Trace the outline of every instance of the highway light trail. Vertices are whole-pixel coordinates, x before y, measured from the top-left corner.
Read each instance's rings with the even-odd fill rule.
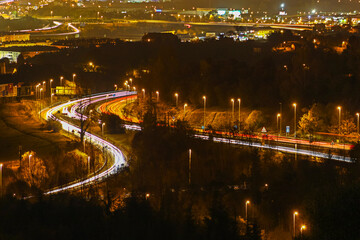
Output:
[[[71,190],[76,190],[104,180],[110,176],[117,173],[120,168],[126,165],[125,157],[119,148],[98,136],[85,131],[84,139],[99,148],[104,148],[113,157],[114,161],[112,165],[107,169],[104,170],[101,168],[95,171],[94,175],[88,178],[75,181],[62,186],[57,187],[45,192],[46,195],[59,193],[60,192]],[[114,98],[118,100],[110,102],[114,103],[118,101],[124,101],[125,98],[135,94],[137,92],[121,91],[118,92],[114,92],[98,94],[93,95],[79,99],[69,101],[58,105],[47,110],[46,115],[46,121],[51,119],[59,122],[64,130],[70,132],[79,137],[81,129],[76,125],[55,116],[55,114],[62,111],[62,109],[67,108],[71,106],[71,110],[69,113],[69,117],[79,120],[86,119],[87,116],[82,115],[78,112],[79,108],[83,112],[90,104]],[[211,138],[205,134],[194,134],[195,138],[236,145],[240,145],[290,153],[340,161],[347,162],[352,162],[351,158],[344,156],[336,155],[315,151],[305,150],[282,146],[266,144],[263,144],[256,142],[220,137],[215,137]],[[141,131],[141,127],[136,124],[125,124],[124,127],[129,130],[137,131]]]
[[[113,156],[114,162],[111,167],[103,171],[99,170],[92,176],[89,178],[75,181],[62,186],[57,187],[45,192],[46,195],[53,194],[65,191],[72,190],[76,190],[94,183],[103,181],[109,176],[116,174],[119,169],[126,164],[125,158],[121,150],[111,143],[95,135],[85,131],[84,139],[92,144],[96,145],[97,147],[106,149],[107,152]],[[105,100],[109,98],[118,98],[126,96],[133,93],[127,91],[123,92],[115,92],[100,94],[98,94],[83,98],[69,101],[56,106],[49,109],[46,114],[46,121],[51,119],[59,122],[62,124],[62,128],[67,131],[72,133],[77,136],[80,136],[81,129],[77,126],[55,116],[56,113],[61,112],[62,109],[74,104],[76,105],[82,102],[86,102],[86,106],[97,101],[101,101]]]
[[[351,158],[349,157],[322,152],[302,149],[296,149],[293,147],[288,147],[276,145],[264,144],[258,142],[252,141],[247,141],[230,138],[219,137],[215,137],[211,138],[206,134],[194,134],[194,137],[199,139],[206,140],[211,140],[211,139],[215,142],[219,142],[231,144],[236,145],[240,145],[259,148],[268,149],[276,151],[284,152],[292,154],[297,154],[326,159],[328,159],[345,162],[352,162]],[[104,104],[99,107],[103,113],[111,113],[115,114],[117,113],[111,110],[117,109],[118,111],[119,102],[121,102],[121,99],[116,99],[112,101]],[[141,127],[137,124],[125,124],[124,127],[129,130],[137,131],[141,131]],[[306,142],[298,139],[290,139],[289,143],[296,144],[303,144]],[[258,138],[254,138],[255,140],[259,140]],[[115,108],[111,106],[113,104]],[[127,118],[128,120],[132,118]],[[329,147],[329,151],[331,150]]]

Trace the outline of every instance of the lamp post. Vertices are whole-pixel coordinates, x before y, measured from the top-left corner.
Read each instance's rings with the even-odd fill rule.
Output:
[[[238,115],[238,119],[239,123],[238,122],[239,127],[238,125],[240,131],[241,121],[241,100],[239,97],[237,100],[239,104],[239,108],[238,111],[239,111]]]
[[[115,91],[116,91],[118,87],[117,84],[114,84]]]
[[[245,203],[245,219],[247,223],[248,215],[248,205],[250,205],[250,201],[248,199]]]
[[[132,87],[132,83],[133,79],[131,78],[129,78],[130,84],[130,89]]]
[[[53,103],[53,99],[54,93],[51,93],[51,105]]]
[[[204,110],[204,114],[203,119],[204,117],[203,121],[203,125],[204,123],[203,127],[205,131],[205,120],[206,106],[206,96],[203,96],[203,100]]]
[[[46,81],[43,81],[43,84],[44,92],[46,92]]]
[[[293,214],[293,236],[295,240],[296,234],[296,217],[298,214],[298,213],[296,210]]]
[[[63,85],[63,81],[64,77],[62,76],[60,76],[60,86],[62,86]]]
[[[72,76],[73,78],[73,83],[75,80],[76,74],[74,72]]]
[[[1,162],[0,167],[0,194],[2,197],[3,193],[3,165]]]
[[[159,91],[156,91],[156,101],[159,102]]]
[[[178,107],[178,93],[176,93],[174,94],[176,101],[176,107]]]
[[[102,123],[102,136],[104,136],[104,129],[105,123]]]
[[[40,94],[39,92],[40,97],[39,95],[40,101],[42,97],[41,94],[43,90],[43,88],[40,88]]]
[[[295,103],[293,103],[294,111],[294,136],[296,139],[296,121],[297,123],[296,118],[296,110],[297,104]]]
[[[51,91],[53,79],[50,79],[49,82],[50,90],[50,94],[51,96],[51,92],[53,91]]]
[[[234,121],[234,100],[232,97],[231,101],[232,105],[232,115],[231,122],[232,120],[231,126]]]
[[[303,231],[306,230],[306,225],[302,225],[300,229],[301,237],[302,239]]]
[[[143,87],[142,91],[143,95],[143,99],[145,99],[145,89]]]
[[[357,133],[359,136],[359,120],[360,114],[358,113],[356,113],[357,119]]]
[[[40,85],[38,85],[40,84],[36,85],[35,98],[37,101],[38,97],[38,89]]]
[[[338,111],[338,125],[339,131],[338,129],[339,132],[339,136],[341,133],[340,129],[341,121],[341,106],[339,106],[337,107]]]
[[[188,106],[186,102],[184,105],[184,117],[185,119],[186,111],[186,107]]]
[[[281,133],[281,115],[279,112],[277,115],[277,125],[279,136]]]

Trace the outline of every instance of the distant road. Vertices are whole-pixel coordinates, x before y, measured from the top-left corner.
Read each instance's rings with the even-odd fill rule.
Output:
[[[233,27],[237,26],[250,27],[265,27],[277,29],[282,29],[298,31],[306,31],[313,30],[314,25],[300,24],[288,24],[266,23],[240,23],[218,22],[208,22],[176,21],[154,20],[130,20],[116,19],[112,19],[111,22],[86,22],[86,24],[111,24],[111,26],[114,22],[134,24],[139,23],[145,23],[160,24],[179,25],[210,26],[216,26]],[[74,19],[74,23],[80,23],[75,20]]]
[[[217,131],[215,137],[210,137],[211,133],[201,133],[201,129],[197,131],[199,132],[193,136],[205,140],[212,140],[215,142],[222,142],[237,145],[241,145],[259,148],[269,149],[284,152],[328,159],[340,161],[351,162],[350,157],[346,156],[331,154],[331,150],[350,150],[352,145],[348,144],[334,144],[327,142],[321,142],[319,141],[310,143],[309,141],[305,140],[289,138],[283,136],[279,137],[275,135],[268,135],[264,138],[259,136],[253,135],[238,134],[233,137],[228,133],[221,132]],[[122,99],[115,99],[113,100],[102,104],[99,108],[100,111],[104,113],[110,113],[118,115],[125,120],[134,123],[126,125],[126,128],[133,130],[142,130],[138,123],[140,122],[137,118],[131,117],[125,117],[122,112],[123,107],[126,105],[126,100]],[[308,146],[313,148],[318,147],[323,148],[326,150],[322,152],[319,151],[306,149],[299,149],[300,145]],[[294,145],[294,147],[283,146],[288,144]],[[245,139],[250,139],[256,141],[248,141]],[[222,137],[222,135],[227,135],[226,137]],[[267,143],[270,139],[271,143]]]

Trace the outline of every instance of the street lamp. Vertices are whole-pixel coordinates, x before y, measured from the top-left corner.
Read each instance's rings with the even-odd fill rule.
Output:
[[[178,107],[178,93],[175,93],[176,103],[176,107]]]
[[[279,112],[277,115],[277,126],[279,134],[280,136],[281,132],[281,115]],[[279,120],[280,122],[280,128],[279,125]]]
[[[1,162],[0,167],[0,194],[2,197],[3,189],[3,165]]]
[[[156,95],[157,99],[156,97],[158,103],[159,101],[159,91],[156,91]]]
[[[250,203],[250,202],[248,199],[245,203],[245,219],[247,223],[248,215],[248,206]]]
[[[298,213],[296,210],[293,214],[293,235],[295,240],[296,234],[296,217],[298,214]]]
[[[118,84],[114,84],[114,86],[115,90],[116,90],[118,86],[116,85]]]
[[[143,97],[145,100],[145,89],[144,88],[142,89]]]
[[[339,136],[341,133],[340,129],[341,121],[341,106],[339,106],[337,107],[339,116],[338,117],[338,125],[339,131],[338,129],[339,132]]]
[[[294,111],[294,136],[296,139],[296,110],[297,104],[295,103],[293,103]]]
[[[51,105],[53,103],[53,99],[54,93],[51,93]]]
[[[62,82],[64,78],[63,76],[60,76],[60,84],[62,87]]]
[[[204,123],[203,128],[205,131],[205,120],[206,106],[206,96],[203,96],[203,102],[204,108],[203,125]]]
[[[40,85],[39,83],[37,86],[36,84],[35,98],[37,101],[38,97],[38,89]]]
[[[40,95],[39,93],[40,97],[39,95],[41,101],[41,94],[43,90],[43,88],[40,88]]]
[[[239,104],[239,110],[238,108],[239,112],[238,118],[239,124],[238,122],[239,127],[239,131],[240,129],[241,123],[240,125],[241,121],[241,100],[239,97],[237,100]]]
[[[43,81],[43,84],[44,92],[46,92],[46,81]]]
[[[232,97],[231,101],[232,105],[232,117],[231,120],[233,124],[234,121],[234,100]]]
[[[73,82],[74,82],[76,75],[74,72],[72,76],[73,78]]]
[[[357,134],[359,134],[359,118],[360,114],[358,113],[356,113],[357,119]]]
[[[132,87],[132,83],[133,79],[131,78],[129,78],[130,84],[130,89]]]
[[[184,105],[184,117],[185,119],[186,110],[187,105],[188,106],[186,102]]]
[[[50,79],[49,81],[50,91],[50,95],[52,91],[52,89],[51,91],[53,79]]]
[[[104,136],[104,129],[105,123],[102,123],[101,127],[102,125],[102,136]]]
[[[302,225],[300,229],[301,237],[302,235],[304,230],[306,230],[306,225]]]

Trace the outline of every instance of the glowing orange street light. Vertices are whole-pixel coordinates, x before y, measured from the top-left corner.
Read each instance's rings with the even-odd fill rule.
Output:
[[[357,132],[359,135],[359,120],[360,114],[358,113],[356,113],[357,119]]]
[[[250,205],[250,201],[248,199],[245,203],[245,218],[247,222],[248,216],[248,205]]]
[[[293,233],[294,239],[296,236],[296,217],[298,214],[298,213],[296,210],[293,214]]]
[[[280,136],[281,134],[281,115],[279,112],[277,115],[277,126],[279,134]],[[280,125],[279,123],[280,121]]]
[[[157,99],[156,97],[158,103],[159,101],[159,91],[156,91],[156,95]]]
[[[186,102],[184,105],[184,117],[185,119],[186,110],[187,105],[188,106]]]
[[[203,126],[204,131],[206,127],[205,128],[206,124],[205,126],[205,120],[206,106],[206,96],[203,96],[204,111],[204,116],[203,123],[204,125]]]
[[[302,236],[304,230],[306,230],[306,225],[302,225],[300,229],[300,232]]]
[[[296,110],[297,104],[295,103],[293,103],[294,111],[294,136],[296,139],[296,122],[297,124],[296,115]]]
[[[340,128],[341,122],[341,106],[339,106],[337,107],[339,116],[338,117],[338,122],[339,134],[341,134]]]
[[[145,100],[145,89],[144,88],[142,89],[143,97]]]
[[[235,101],[232,97],[231,101],[232,105],[232,124],[234,121],[234,103]]]
[[[179,97],[178,93],[175,93],[174,95],[176,99],[176,107],[178,107],[178,95]]]
[[[73,82],[74,82],[76,75],[74,72],[72,76],[73,78]]]
[[[241,100],[239,97],[237,100],[239,104],[239,110],[238,108],[239,111],[238,118],[239,124],[238,122],[239,127],[238,125],[239,128],[238,129],[240,130],[241,116]]]

